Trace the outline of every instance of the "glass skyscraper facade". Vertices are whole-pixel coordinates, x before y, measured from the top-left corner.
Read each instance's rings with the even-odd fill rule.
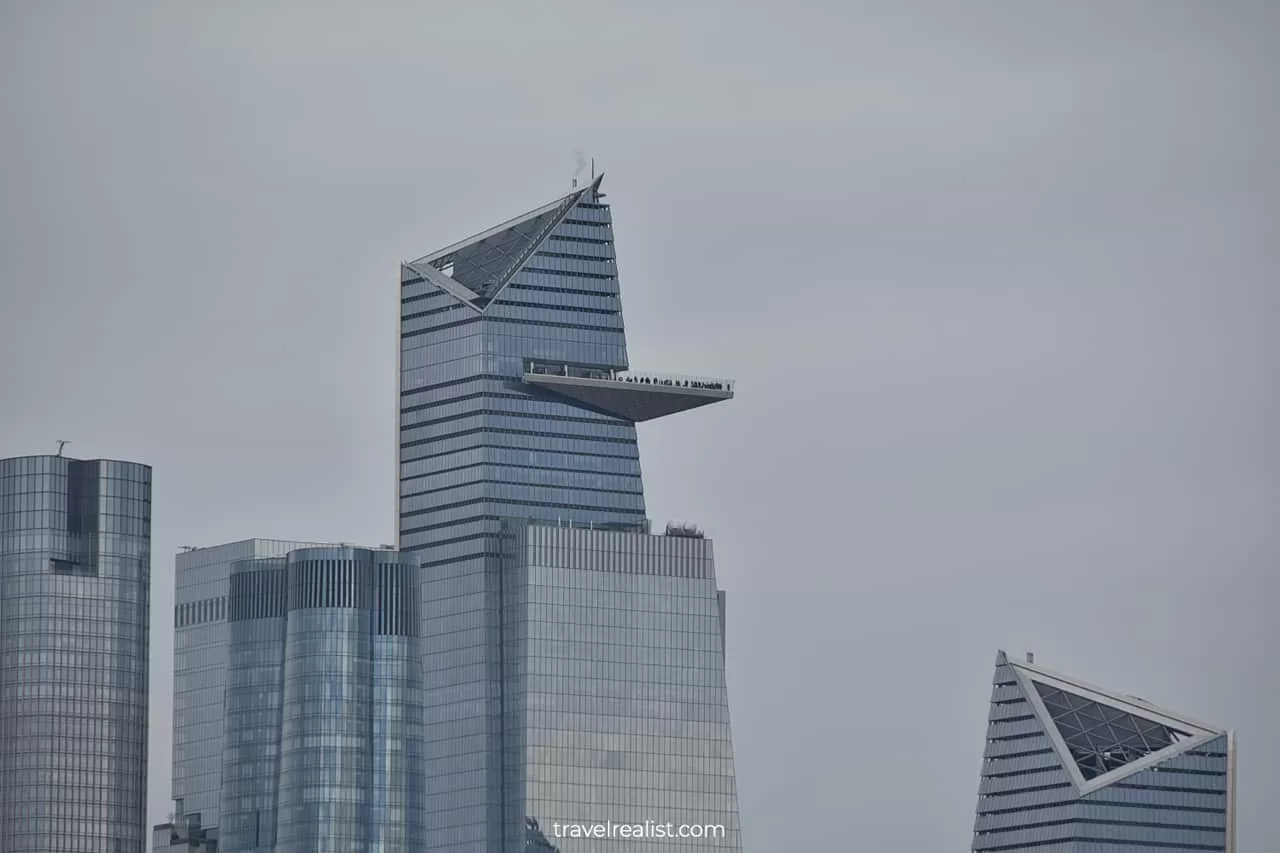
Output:
[[[423,568],[429,852],[500,853],[551,846],[565,853],[594,849],[600,841],[564,837],[558,823],[692,823],[724,826],[725,837],[706,841],[610,840],[610,850],[739,850],[740,845],[723,660],[724,599],[717,589],[710,542],[689,529],[651,536],[645,508],[635,423],[733,397],[728,380],[639,373],[629,369],[609,207],[597,180],[533,211],[402,266],[398,484],[400,549],[418,556]]]
[[[1167,853],[1172,850],[1235,853],[1234,826],[1235,735],[1131,696],[1114,693],[1027,662],[1012,661],[1002,651],[997,655],[972,851],[1034,851],[1038,853]]]
[[[279,540],[253,539],[211,547],[187,549],[177,557],[175,677],[174,821],[154,829],[154,850],[216,849],[225,853],[404,853],[421,848],[425,819],[422,646],[418,560],[393,550]]]
[[[316,544],[281,540],[253,539],[203,548],[187,547],[175,557],[175,576],[172,795],[175,801],[175,823],[184,833],[192,822],[204,829],[218,826],[225,741],[225,692],[229,651],[228,606],[231,569],[238,562],[260,558],[284,557],[292,550]]]
[[[151,468],[132,462],[75,459],[51,455],[0,459],[0,851],[7,853],[143,853],[146,846],[146,795],[150,579]]]
[[[229,654],[226,695],[226,743],[218,849],[224,853],[408,853],[421,848],[425,828],[422,727],[422,650],[420,646],[419,579],[416,561],[392,551],[327,546],[293,551],[287,557],[241,562],[232,568],[228,606]]]

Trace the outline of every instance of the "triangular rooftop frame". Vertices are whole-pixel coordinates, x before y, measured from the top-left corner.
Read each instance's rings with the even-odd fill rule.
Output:
[[[604,176],[602,172],[586,185],[526,213],[417,259],[403,263],[402,267],[453,296],[465,305],[480,313],[493,303],[569,213],[588,193],[596,195]],[[479,293],[442,272],[458,252],[550,213],[554,214],[542,226],[524,249],[515,254],[508,266],[490,283],[494,290],[488,294]]]
[[[1153,767],[1176,756],[1193,750],[1229,732],[1133,697],[1113,692],[1033,664],[1010,659],[1006,660],[1056,751],[1079,794],[1085,795],[1106,787],[1120,780]],[[1124,712],[1159,725],[1185,732],[1190,736],[1160,750],[1090,779],[1085,779],[1058,728],[1035,686],[1037,682]]]

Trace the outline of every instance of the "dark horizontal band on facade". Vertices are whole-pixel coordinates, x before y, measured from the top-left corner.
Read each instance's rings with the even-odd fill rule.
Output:
[[[978,816],[989,816],[1033,812],[1055,807],[1076,805],[1080,802],[1074,791],[1057,802],[1039,803],[999,809],[979,809]],[[1162,811],[1187,812],[1222,814],[1222,807],[1197,807],[1175,804],[1143,803],[1139,806],[1143,809]],[[1132,808],[1134,803],[1111,801],[1104,799],[1090,799],[1089,804],[1095,806],[1106,806],[1120,808]]]
[[[482,460],[477,462],[467,463],[426,473],[400,477],[399,481],[403,484],[409,481],[425,477],[458,472],[473,468],[485,466],[496,466],[507,469],[562,472],[572,474],[584,474],[592,476],[629,477],[639,480],[643,476],[639,473],[620,473],[578,468],[572,468],[544,465],[536,465],[502,462],[490,460]],[[592,458],[621,458],[595,456]],[[404,493],[401,497],[408,497],[412,494]],[[418,492],[413,494],[423,494],[428,492]],[[577,457],[582,454],[572,454]]]
[[[1078,842],[1093,845],[1103,845],[1131,847],[1138,846],[1145,848],[1158,848],[1174,850],[1211,851],[1215,853],[1222,853],[1222,845],[1206,845],[1179,843],[1159,842],[1144,839],[1140,842],[1132,840],[1095,838],[1083,835],[1073,835],[1068,837],[1060,837],[1034,842],[1023,842],[1007,845],[974,847],[976,853],[999,853],[1030,850],[1051,845],[1059,846]]]
[[[440,290],[433,290],[426,292],[401,298],[401,320],[407,320],[446,312],[463,306],[455,297]],[[559,294],[567,296],[582,296],[594,298],[618,298],[618,292],[605,290],[587,290],[579,288],[565,288],[519,283],[512,283],[506,290]],[[446,297],[448,301],[436,306],[408,312],[404,311],[404,307],[431,299],[442,299]],[[547,309],[590,310],[579,306],[542,303],[534,303],[535,307]],[[419,284],[423,283],[424,279],[415,279],[404,282],[404,286]],[[483,319],[485,315],[470,313],[470,317],[477,320]],[[504,299],[497,304],[516,304]],[[592,309],[600,312],[607,309]]]
[[[418,311],[407,313],[402,312],[401,321],[412,319],[448,312],[465,306],[454,297],[450,297],[451,301],[436,307],[423,309]],[[441,295],[448,295],[441,292],[429,292],[422,294],[402,298],[402,306],[426,300]],[[405,285],[421,283],[421,279],[414,281],[406,281]],[[479,315],[473,315],[474,319],[479,319]]]
[[[404,536],[421,534],[489,521],[497,522],[519,520],[518,516],[509,515],[478,514],[449,521],[409,528],[401,528],[400,535]],[[632,515],[634,522],[618,522],[620,530],[624,527],[629,528],[633,525],[637,528],[642,527],[646,519],[643,513],[618,512],[617,515]],[[415,552],[424,548],[433,547],[436,541],[405,547],[405,552]],[[601,523],[597,529],[609,529],[605,523]],[[462,540],[468,537],[454,537]],[[470,503],[482,503],[477,500]],[[449,540],[440,540],[444,542]]]
[[[591,452],[580,450],[576,448],[572,451],[539,450],[508,445],[483,443],[414,458],[410,460],[401,460],[401,464],[424,461],[478,449],[509,450],[552,453],[599,459],[638,461],[638,453],[623,454]],[[401,476],[401,481],[423,476],[421,473],[407,476]],[[519,432],[510,432],[506,434],[531,435],[546,436],[541,433],[532,434]],[[628,442],[621,443],[634,447],[634,443]],[[489,430],[476,430],[471,432],[487,432]],[[463,432],[455,435],[464,435]]]
[[[466,376],[457,379],[414,387],[400,392],[401,398],[459,386],[468,383],[480,381],[492,381],[500,384],[506,388],[517,388],[524,389],[528,387],[520,377],[507,374],[487,373]],[[608,365],[581,365],[585,367],[606,370],[611,369]],[[401,411],[409,411],[409,408],[402,408]]]
[[[592,273],[577,271],[558,270],[532,266],[527,266],[520,272],[524,273],[539,274],[553,276],[559,278],[576,278],[600,280],[616,280],[617,274]]]
[[[983,772],[983,779],[1012,779],[1022,776],[1032,776],[1044,773],[1055,768],[1048,766],[1030,768],[1000,772]],[[1224,771],[1183,769],[1179,768],[1160,767],[1161,775],[1169,775],[1180,774],[1186,776],[1203,776],[1220,778],[1226,775]],[[1001,760],[1011,757],[1009,756],[1002,756]]]
[[[408,390],[403,390],[399,393],[402,398],[409,395],[447,388],[478,381],[490,380],[503,383],[505,385],[511,385],[522,384],[518,377],[500,374],[487,373],[470,375],[457,379],[421,386]]]
[[[605,332],[622,332],[624,328],[585,324],[545,321],[528,319],[508,318],[486,314],[482,316],[478,315],[460,320],[401,334],[402,341],[434,333],[442,330],[479,322],[509,325],[517,325],[523,328],[550,328]],[[619,315],[618,311],[593,311],[589,309],[565,308],[575,312],[602,315]],[[528,303],[502,303],[553,310],[561,306],[545,306]]]
[[[504,299],[498,305],[503,306],[529,308],[545,310],[560,310],[573,313],[614,316],[621,316],[621,310],[617,308],[594,308],[578,306],[569,306]],[[537,325],[568,328],[578,328],[578,325],[552,323],[488,315],[487,319],[508,323],[517,322],[523,325]],[[596,329],[605,327],[587,325],[585,328]]]
[[[400,431],[437,425],[479,415],[489,415],[525,418],[562,423],[577,423],[607,426],[631,426],[630,422],[619,419],[585,418],[562,415],[543,414],[510,410],[483,408],[476,408],[459,414],[419,421],[410,425],[401,424]],[[554,401],[485,392],[480,392],[475,394],[463,395],[438,405],[443,405],[481,398],[490,399],[517,399],[525,401],[550,402],[564,402],[567,406],[581,409],[580,405],[564,401]]]
[[[568,400],[546,397],[544,392],[536,391],[528,386],[514,381],[503,391],[489,390],[473,392],[430,403],[424,403],[401,408],[399,414],[403,415],[482,398],[489,399],[501,399],[545,403],[554,402],[576,409],[581,409],[582,405]],[[612,426],[621,425],[629,425],[629,422],[614,418],[610,419],[598,418],[587,421]],[[421,421],[410,425],[401,424],[401,429],[414,428],[429,424],[443,422],[451,418],[442,418]],[[505,411],[498,412],[476,409],[465,414],[476,414],[491,413],[529,415],[525,413]],[[511,390],[513,386],[520,388],[523,393],[515,393]],[[561,416],[546,415],[550,418],[556,418]]]
[[[1120,780],[1107,787],[1119,789],[1166,792],[1172,792],[1225,797],[1225,791],[1188,787],[1138,784]],[[1160,767],[1159,771],[1161,775],[1170,772],[1167,767]],[[1228,775],[1224,772],[1213,774],[1220,778]]]
[[[531,284],[519,282],[512,282],[507,288],[513,290],[589,296],[603,298],[607,297],[618,298],[619,294],[615,291],[602,290],[596,291]]]
[[[980,835],[991,836],[1009,832],[1069,825],[1085,825],[1118,826],[1138,828],[1150,828],[1172,830],[1186,830],[1208,832],[1225,832],[1224,828],[1143,821],[1101,819],[1093,818],[1065,818],[1024,823],[1010,826],[983,830]]]
[[[568,511],[599,512],[599,506],[539,501],[534,501],[502,498],[501,502],[505,505],[520,506]],[[495,498],[485,496],[436,506],[420,510],[402,511],[399,516],[404,519],[471,505],[481,505],[495,503]],[[622,515],[634,512],[638,518],[644,514],[642,509],[628,510],[624,508],[609,511]],[[460,522],[451,520],[446,526],[451,526]],[[417,531],[402,529],[402,534]]]
[[[1043,733],[1039,731],[1032,731],[1027,732],[1004,734],[988,738],[989,743],[1023,740],[1044,737]]]
[[[492,538],[497,538],[502,535],[500,530],[494,530],[492,531],[484,531],[432,541],[427,547],[437,547],[458,544],[481,539]],[[420,566],[432,565],[441,561],[432,561],[419,563]],[[447,526],[453,526],[460,522],[454,522]],[[497,521],[497,516],[492,518]],[[452,561],[457,561],[454,557]]]
[[[442,313],[464,307],[462,302],[443,291],[433,289],[429,291],[401,298],[402,320]],[[596,290],[580,288],[569,288],[513,282],[505,289],[599,298],[617,298],[619,294],[614,290]],[[422,302],[447,296],[449,300],[438,306],[405,313],[403,307]],[[535,307],[546,308],[565,308],[573,310],[588,310],[572,306],[550,305],[537,303]],[[404,280],[400,286],[405,287],[424,283],[425,279],[419,278]],[[507,300],[501,300],[500,304],[515,304]],[[481,319],[483,315],[473,314],[473,319]]]
[[[420,330],[401,334],[402,339],[422,334],[427,331],[436,331],[471,324],[480,325],[485,321],[541,325],[551,325],[544,322],[504,317],[492,314],[478,314],[474,312],[465,312],[458,321],[445,322]],[[622,311],[618,308],[594,308],[581,306],[502,299],[497,305],[504,306],[593,315],[620,316]],[[456,300],[453,304],[410,312],[402,312],[401,322],[414,320],[445,313],[461,305]],[[583,323],[590,329],[609,328]],[[584,294],[598,298],[608,294]],[[560,292],[581,294],[581,291],[560,291]],[[422,296],[404,300],[405,304]]]
[[[1049,784],[1030,786],[1003,791],[995,791],[985,792],[980,795],[982,799],[1016,796],[1028,793],[1069,789],[1074,792],[1074,787],[1069,781]],[[983,811],[980,803],[979,812]]]
[[[490,427],[479,427],[471,429],[463,430],[446,434],[432,438],[421,439],[402,443],[401,447],[406,449],[432,443],[447,438],[454,438],[479,433],[519,435],[544,438],[562,438],[569,439],[575,442],[590,441],[603,443],[624,444],[635,445],[635,439],[588,436],[565,436],[560,434],[525,430],[520,430]],[[432,458],[429,456],[421,458]]]
[[[603,242],[606,245],[613,242],[613,234],[610,232],[608,237],[583,237],[578,234],[554,234],[546,239],[550,242],[565,243],[595,243],[596,246]]]
[[[993,757],[992,761],[1000,761],[1009,760],[1037,755],[1048,754],[1055,753],[1051,747],[1040,748],[1005,754]]]
[[[480,514],[455,520],[412,528],[405,528],[401,527],[400,532],[401,536],[428,532],[441,529],[455,527],[478,522],[491,521],[498,522],[512,517],[490,514]],[[436,543],[424,543],[423,548]],[[409,548],[410,552],[415,549]]]
[[[451,490],[479,484],[493,484],[517,486],[521,488],[536,489],[553,489],[570,490],[576,492],[587,492],[595,494],[611,494],[643,497],[643,490],[636,491],[560,484],[516,483],[492,479],[481,479],[417,492],[402,494],[401,500],[429,495]],[[613,476],[633,476],[638,480],[639,476],[631,475],[609,475]],[[478,463],[483,466],[493,463]],[[563,470],[561,469],[543,469],[547,470]]]
[[[597,255],[582,254],[578,253],[562,252],[544,249],[540,249],[534,255],[534,257],[547,257],[558,258],[596,262],[606,262],[616,260],[612,257],[604,257]]]
[[[531,390],[527,393],[511,393],[507,391],[479,391],[460,395],[436,402],[420,404],[401,408],[399,412],[402,416],[406,414],[484,397],[496,399],[506,399],[527,401],[532,400],[544,401]],[[413,426],[418,426],[429,422],[425,421]],[[406,427],[402,424],[401,429]]]

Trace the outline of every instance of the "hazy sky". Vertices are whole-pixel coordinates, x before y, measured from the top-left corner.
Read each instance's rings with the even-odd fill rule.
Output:
[[[715,538],[721,583],[729,590],[728,663],[744,831],[748,852],[820,850],[958,851],[969,847],[996,648],[1239,729],[1240,853],[1280,850],[1274,807],[1280,786],[1279,535],[1280,341],[1280,4],[1264,1],[750,2],[85,3],[0,1],[0,455],[51,452],[135,459],[155,466],[151,812],[157,822],[169,811],[173,552],[252,536],[391,542],[398,264],[567,192],[580,148],[606,171],[634,367],[736,377],[738,400],[640,427],[651,516],[697,522]]]

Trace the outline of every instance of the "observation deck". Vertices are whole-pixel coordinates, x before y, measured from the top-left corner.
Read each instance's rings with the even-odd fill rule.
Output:
[[[523,380],[526,384],[548,390],[610,415],[634,422],[647,421],[729,399],[734,397],[734,382],[730,379],[672,374],[606,370],[580,367],[572,365],[531,362],[526,365]]]

